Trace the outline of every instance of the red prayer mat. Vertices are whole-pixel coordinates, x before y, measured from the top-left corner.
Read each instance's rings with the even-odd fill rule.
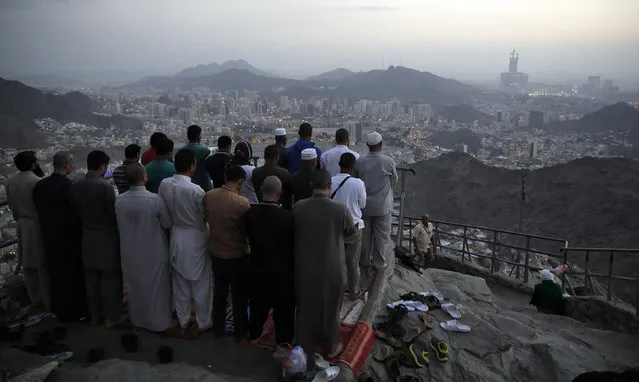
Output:
[[[357,321],[354,325],[342,323],[340,333],[342,341],[344,345],[344,351],[335,359],[328,359],[332,362],[340,362],[345,364],[353,370],[354,375],[357,375],[364,364],[368,356],[374,345],[376,339],[374,331],[369,323],[362,321]],[[274,322],[270,313],[265,323],[262,335],[254,342],[254,346],[274,350],[276,346]],[[324,353],[316,349],[310,349],[319,353]]]

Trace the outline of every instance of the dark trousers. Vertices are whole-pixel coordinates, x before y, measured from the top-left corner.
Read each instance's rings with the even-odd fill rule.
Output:
[[[247,278],[248,270],[248,256],[237,259],[223,259],[212,257],[212,263],[214,275],[213,323],[213,328],[216,334],[220,335],[224,333],[227,307],[227,300],[230,286],[232,293],[232,303],[234,326],[234,334],[236,338],[243,338],[247,335],[248,329],[248,282]]]
[[[101,270],[86,268],[84,270],[87,294],[87,300],[90,315],[94,318],[105,318],[111,321],[116,321],[123,315],[123,281],[121,267],[109,270]]]
[[[273,316],[276,334],[276,341],[278,344],[285,343],[292,343],[294,334],[295,312],[295,299],[293,271],[271,271],[257,270],[251,273],[252,285],[250,299],[251,308],[250,323],[250,335],[251,339],[257,339],[262,333],[263,326],[268,316],[270,309],[273,309]]]

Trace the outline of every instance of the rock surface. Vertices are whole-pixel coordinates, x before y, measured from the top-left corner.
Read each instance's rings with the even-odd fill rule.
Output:
[[[514,292],[507,298],[497,298],[483,278],[437,269],[429,269],[421,276],[402,267],[397,267],[384,296],[384,304],[398,300],[398,296],[409,291],[439,291],[457,305],[462,314],[461,322],[472,327],[471,333],[449,333],[439,327],[439,322],[451,319],[446,313],[440,310],[431,311],[436,323],[433,329],[424,333],[417,339],[417,343],[426,343],[433,336],[447,341],[450,347],[449,362],[443,363],[433,359],[429,367],[419,369],[401,368],[408,375],[418,375],[430,381],[549,381],[570,381],[581,373],[594,370],[621,370],[639,365],[639,354],[636,350],[639,343],[639,337],[589,327],[571,318],[538,313],[529,306],[526,296]],[[364,369],[380,380],[388,380],[384,366],[372,358],[380,343],[378,343],[371,354]],[[379,309],[383,316],[386,312],[386,307]]]

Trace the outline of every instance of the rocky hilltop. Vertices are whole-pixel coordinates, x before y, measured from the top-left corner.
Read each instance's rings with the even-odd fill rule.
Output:
[[[449,362],[443,363],[433,359],[428,367],[418,369],[402,368],[402,374],[416,376],[422,380],[437,382],[452,381],[530,382],[547,381],[565,382],[570,381],[581,373],[596,370],[609,370],[620,371],[637,366],[638,359],[636,353],[637,338],[631,335],[602,330],[587,325],[568,317],[550,315],[537,312],[528,305],[528,296],[505,290],[495,293],[497,287],[489,287],[484,279],[459,273],[436,269],[429,269],[420,276],[399,266],[389,282],[382,305],[398,300],[399,295],[412,291],[420,292],[438,291],[457,305],[462,315],[459,321],[471,327],[471,333],[451,333],[440,328],[438,323],[452,319],[444,312],[436,309],[430,312],[436,323],[433,329],[419,336],[414,343],[425,344],[434,336],[449,343]],[[383,365],[373,360],[371,355],[368,360],[364,370],[379,380],[389,380]],[[379,351],[380,340],[371,354]],[[382,314],[387,309],[380,306]]]
[[[559,165],[526,172],[525,183],[526,200],[523,211],[523,231],[566,239],[571,246],[578,246],[639,248],[639,215],[632,211],[639,211],[639,162],[628,159],[605,159],[583,158]],[[460,153],[449,153],[412,165],[417,175],[407,177],[407,215],[415,216],[428,212],[433,219],[464,223],[511,230],[518,230],[522,192],[521,172],[488,166],[466,154]],[[615,270],[628,275],[636,275],[639,270],[639,257],[615,257]],[[608,256],[593,256],[591,258],[593,268],[607,273]]]
[[[75,122],[95,126],[99,128],[107,128],[113,125],[121,129],[138,129],[142,127],[142,121],[120,115],[109,116],[93,114],[98,108],[97,102],[80,92],[72,92],[60,95],[52,93],[46,93],[16,81],[11,81],[0,78],[0,147],[33,148],[47,147],[46,137],[41,134],[33,120],[44,118],[51,118],[61,123]]]

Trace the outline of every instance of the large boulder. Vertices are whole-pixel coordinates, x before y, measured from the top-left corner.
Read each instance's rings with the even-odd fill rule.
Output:
[[[639,337],[593,328],[571,318],[538,313],[528,305],[529,296],[495,286],[495,293],[483,278],[437,269],[426,270],[422,276],[403,267],[397,267],[384,296],[384,304],[398,300],[400,295],[409,291],[438,291],[457,305],[463,316],[459,321],[472,327],[471,333],[451,333],[439,328],[439,322],[452,319],[444,312],[436,309],[430,312],[435,318],[436,326],[416,339],[417,344],[426,344],[434,336],[448,342],[450,349],[449,361],[443,364],[432,357],[430,367],[418,369],[402,368],[404,373],[426,377],[430,381],[532,381],[569,381],[583,372],[595,370],[621,370],[639,365],[639,354],[635,351],[639,343]],[[372,358],[379,344],[377,344],[363,370],[382,380],[388,380],[384,366]],[[385,307],[379,312],[385,315]],[[380,321],[386,317],[379,316]]]

